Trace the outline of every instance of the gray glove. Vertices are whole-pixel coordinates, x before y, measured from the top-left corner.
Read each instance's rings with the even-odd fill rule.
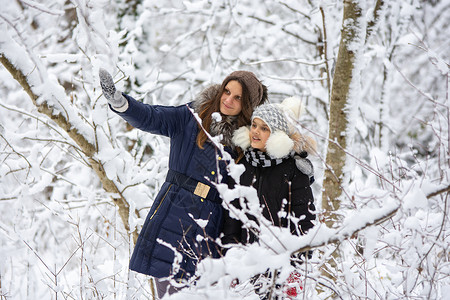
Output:
[[[122,108],[127,102],[127,101],[120,91],[116,90],[112,76],[104,69],[100,67],[99,72],[100,84],[102,88],[103,94],[107,100],[110,105],[114,108]]]

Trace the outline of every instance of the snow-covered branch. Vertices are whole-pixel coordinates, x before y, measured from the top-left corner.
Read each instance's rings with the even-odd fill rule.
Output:
[[[0,54],[0,61],[3,65],[26,92],[37,108],[39,112],[45,115],[52,120],[67,133],[70,137],[80,148],[86,157],[91,167],[95,172],[102,183],[105,191],[119,196],[112,197],[113,201],[117,206],[125,228],[129,231],[129,205],[127,201],[122,195],[115,182],[108,178],[102,163],[96,156],[97,150],[93,142],[93,138],[86,129],[80,131],[78,126],[84,122],[78,120],[76,112],[73,107],[61,105],[64,111],[58,110],[45,99],[41,97],[52,97],[52,94],[42,95],[38,94],[29,82],[29,78],[24,74],[22,70],[16,67],[17,63],[10,60],[15,57],[11,53],[7,53],[4,48]],[[135,239],[138,239],[136,230],[133,234]],[[67,102],[61,98],[61,102]]]
[[[360,231],[375,225],[377,225],[393,217],[400,207],[396,204],[392,203],[379,209],[370,209],[359,211],[347,217],[339,227],[331,229],[322,224],[313,229],[306,235],[303,238],[310,241],[308,245],[302,246],[293,253],[300,253],[334,243],[339,243],[346,239],[350,238]]]

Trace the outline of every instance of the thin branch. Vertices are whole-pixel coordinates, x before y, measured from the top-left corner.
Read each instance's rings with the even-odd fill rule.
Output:
[[[0,198],[0,201],[3,201],[16,200],[19,198],[15,196],[13,197]]]
[[[405,80],[407,83],[427,99],[434,103],[434,104],[442,107],[446,108],[448,107],[444,104],[440,103],[434,99],[429,95],[424,92],[415,86],[400,70],[398,66],[394,63],[393,64],[393,65],[395,68]]]
[[[62,133],[58,131],[59,130],[47,122],[47,120],[43,120],[40,118],[34,115],[28,113],[18,108],[4,105],[5,104],[0,103],[0,106],[8,110],[16,112],[20,114],[22,114],[30,118],[32,118],[39,122],[40,122],[55,132],[62,137],[63,137],[63,134]]]
[[[22,4],[24,4],[29,7],[40,11],[45,13],[53,15],[62,16],[64,15],[64,11],[60,10],[51,10],[49,9],[45,6],[36,2],[28,0],[20,0],[19,2]]]
[[[67,145],[67,146],[75,148],[75,150],[78,150],[82,152],[82,149],[81,149],[77,147],[71,143],[67,141],[62,140],[50,139],[42,138],[38,138],[24,137],[23,139],[25,140],[38,141],[52,143],[56,144],[58,143]]]
[[[14,153],[23,158],[27,163],[30,169],[32,167],[31,163],[28,160],[24,155],[16,151],[12,146],[1,133],[0,136],[6,143],[11,149]]]
[[[328,63],[324,60],[316,61],[309,61],[304,59],[292,58],[281,58],[277,59],[271,59],[263,60],[248,62],[242,62],[243,64],[250,65],[255,65],[271,63],[287,62],[291,62],[312,66],[317,66],[322,64],[326,64]]]
[[[280,29],[287,34],[292,36],[308,44],[312,45],[316,45],[316,41],[311,41],[304,38],[297,34],[290,31],[283,27],[283,28]],[[277,24],[275,23],[261,18],[253,15],[254,16],[248,16],[248,17],[264,23],[274,26]],[[242,13],[237,13],[240,15],[242,15]]]
[[[298,77],[284,78],[276,76],[267,76],[267,77],[275,80],[286,81],[322,81],[327,80],[327,77],[312,78]]]
[[[328,143],[332,143],[334,144],[343,151],[349,156],[355,159],[356,163],[365,169],[377,176],[381,179],[388,183],[395,189],[400,190],[396,185],[380,173],[378,172],[369,165],[358,158],[347,150],[343,148],[340,144],[333,140],[331,140],[321,135],[320,134],[309,129],[303,125],[298,121],[296,121],[296,125],[297,125],[316,136],[327,141]],[[326,167],[328,168],[327,164]]]
[[[426,196],[427,199],[429,199],[433,197],[443,193],[450,192],[450,185],[446,187],[433,192],[427,195]]]
[[[448,211],[447,213],[448,205],[448,201],[449,195],[447,194],[445,198],[444,206],[444,210],[442,218],[442,222],[440,228],[440,229],[436,237],[436,240],[438,240],[442,233],[444,229],[445,221],[447,217]],[[430,248],[421,260],[421,261],[418,266],[422,265],[423,262],[430,253],[433,248],[436,244],[434,241]]]
[[[30,58],[33,62],[35,67],[35,70],[36,68],[40,79],[42,83],[43,81],[42,75],[38,67],[38,64],[35,59],[34,55],[32,55],[32,52],[29,48],[25,43],[21,33],[12,21],[9,20],[5,15],[1,14],[0,13],[0,18],[4,20],[11,28],[13,28],[19,38],[23,43],[26,50]],[[1,61],[7,69],[11,72],[9,68],[7,67],[3,61],[4,55],[4,54],[0,52],[0,59]],[[31,88],[29,88],[29,91],[31,91]],[[26,89],[27,93],[29,92]],[[15,75],[12,73],[11,73],[11,74]],[[36,100],[35,98],[34,101]]]
[[[375,29],[376,26],[378,21],[380,18],[380,13],[381,13],[383,8],[384,8],[385,1],[383,0],[377,0],[373,13],[372,19],[368,22],[366,32],[366,42]]]
[[[301,15],[309,20],[311,19],[310,15],[307,13],[305,13],[299,10],[294,8],[286,3],[282,1],[279,1],[279,3],[287,8],[292,11]]]
[[[323,49],[324,55],[324,60],[326,68],[327,78],[328,101],[330,101],[331,95],[331,79],[330,70],[328,62],[328,49],[327,34],[325,18],[325,14],[322,6],[320,6],[320,10],[322,17],[323,33],[323,37],[324,51]]]
[[[24,240],[22,240],[25,244],[36,256],[42,263],[50,273],[54,276],[56,276],[56,272],[53,272],[43,260],[35,250]]]

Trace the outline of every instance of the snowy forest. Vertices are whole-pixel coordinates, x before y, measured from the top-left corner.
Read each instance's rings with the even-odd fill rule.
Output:
[[[372,0],[264,0],[165,0],[1,0],[0,21],[0,299],[157,299],[151,278],[127,269],[138,233],[165,178],[168,167],[169,139],[134,129],[109,109],[100,87],[98,72],[101,67],[112,73],[118,89],[147,104],[180,105],[191,101],[207,86],[221,81],[234,70],[252,70],[268,87],[270,103],[278,103],[290,96],[300,96],[306,108],[297,125],[300,131],[314,138],[318,145],[318,155],[310,157],[315,168],[313,189],[317,216],[314,228],[302,236],[291,236],[279,228],[261,227],[264,242],[235,248],[222,258],[201,260],[195,284],[166,299],[259,299],[249,284],[250,278],[268,269],[277,270],[279,282],[285,281],[292,269],[289,260],[291,254],[312,249],[313,256],[297,268],[302,276],[302,287],[295,299],[444,299],[450,292],[449,216],[450,170],[450,101],[449,96],[450,0],[410,0],[394,1]],[[232,193],[222,187],[222,196],[226,201]]]

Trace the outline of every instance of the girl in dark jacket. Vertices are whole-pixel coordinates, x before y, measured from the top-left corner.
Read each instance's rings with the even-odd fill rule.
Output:
[[[246,169],[240,178],[240,184],[246,186],[253,186],[256,190],[262,209],[262,215],[275,226],[288,227],[288,222],[292,234],[302,234],[313,226],[312,222],[315,218],[314,211],[314,199],[310,185],[313,181],[313,168],[311,162],[306,158],[308,154],[315,152],[315,141],[308,137],[300,134],[292,122],[298,119],[301,108],[300,99],[292,97],[285,100],[280,104],[265,104],[257,107],[253,113],[250,128],[244,126],[235,131],[232,142],[244,151],[245,159],[241,160]],[[223,243],[231,243],[236,242],[245,244],[254,242],[256,238],[254,232],[243,229],[241,221],[231,218],[227,211],[224,222],[224,235],[222,239]],[[297,224],[288,221],[290,215],[301,219]],[[233,201],[235,207],[242,209],[241,202],[237,199]]]
[[[311,163],[306,157],[308,153],[315,153],[315,142],[311,138],[301,135],[292,122],[298,120],[301,108],[300,99],[291,97],[279,104],[265,104],[256,108],[252,116],[252,122],[250,128],[245,126],[238,129],[233,136],[233,143],[244,151],[245,157],[242,162],[246,169],[240,177],[240,184],[246,186],[252,186],[256,189],[262,211],[262,216],[274,226],[289,228],[292,235],[301,235],[313,227],[314,213],[314,199],[310,185],[313,181],[313,168]],[[245,209],[247,218],[245,225],[242,221],[229,216],[229,212],[225,210],[222,244],[238,243],[245,244],[257,241],[258,226],[265,226],[257,219],[258,213],[253,214],[249,209],[247,199],[237,199],[232,201],[230,209]],[[265,292],[255,285],[257,293],[264,296]],[[270,276],[269,272],[261,277]],[[299,154],[302,158],[295,159]]]
[[[220,197],[212,182],[227,181],[226,164],[218,150],[208,139],[208,134],[214,136],[222,134],[222,141],[227,151],[232,152],[231,143],[232,132],[239,127],[248,125],[254,108],[267,99],[267,88],[249,71],[235,71],[225,78],[221,85],[215,85],[206,89],[194,102],[176,107],[144,104],[116,90],[112,78],[107,71],[101,69],[99,73],[103,93],[110,105],[111,109],[133,126],[144,131],[170,137],[169,170],[165,181],[151,208],[137,240],[130,262],[130,269],[145,274],[155,277],[158,294],[161,299],[168,288],[170,293],[175,291],[169,280],[176,279],[180,282],[194,274],[198,261],[206,256],[219,257],[218,248],[214,241],[218,238],[222,227],[223,213]],[[194,115],[195,111],[203,121],[201,128]],[[217,112],[222,116],[220,122],[211,115]]]

